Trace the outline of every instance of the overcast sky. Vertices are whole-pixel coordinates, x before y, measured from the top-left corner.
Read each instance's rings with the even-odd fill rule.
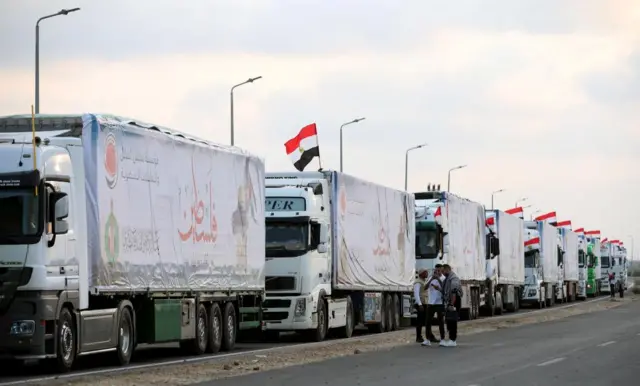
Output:
[[[317,122],[324,168],[339,168],[339,125],[362,115],[368,119],[344,130],[345,171],[369,180],[403,189],[405,149],[427,141],[430,146],[410,153],[409,191],[423,190],[430,181],[446,185],[447,169],[464,163],[470,166],[452,174],[452,192],[489,205],[492,190],[507,189],[496,196],[496,206],[508,210],[519,197],[528,196],[527,219],[532,210],[557,211],[559,220],[572,220],[575,228],[601,229],[605,237],[622,239],[630,246],[630,233],[640,243],[640,2],[629,0],[535,0],[464,0],[441,2],[421,0],[192,0],[188,1],[150,0],[0,0],[0,114],[28,113],[34,98],[34,28],[36,19],[64,8],[82,7],[82,11],[41,22],[41,113],[109,112],[167,126],[222,143],[229,143],[229,88],[259,74],[265,78],[236,90],[236,144],[265,158],[268,171],[293,170],[282,145],[304,125]]]

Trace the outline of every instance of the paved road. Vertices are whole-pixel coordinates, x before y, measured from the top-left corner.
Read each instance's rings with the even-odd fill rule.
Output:
[[[385,352],[361,354],[303,366],[299,366],[199,384],[202,386],[279,386],[289,384],[348,386],[362,385],[373,386],[408,384],[419,384],[467,386],[514,386],[541,385],[548,386],[563,385],[598,386],[613,384],[635,384],[640,373],[640,302],[633,302],[611,310],[573,317],[558,321],[501,330],[459,338],[458,348],[450,348],[409,346]]]

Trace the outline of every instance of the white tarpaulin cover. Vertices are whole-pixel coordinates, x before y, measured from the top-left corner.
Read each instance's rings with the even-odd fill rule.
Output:
[[[333,202],[339,205],[332,205],[333,235],[334,287],[340,289],[383,290],[394,289],[409,291],[415,278],[415,240],[414,199],[412,194],[364,181],[342,173],[334,172],[332,184]]]
[[[443,193],[445,197],[445,206],[439,221],[445,233],[444,240],[445,255],[442,262],[451,265],[453,270],[461,280],[486,280],[486,266],[485,211],[481,204],[465,199],[449,193]]]
[[[230,289],[263,289],[265,256],[264,185],[264,164],[262,160],[239,149],[220,146],[180,137],[167,129],[145,128],[118,117],[87,114],[83,116],[83,141],[87,205],[87,221],[90,280],[90,287],[100,291],[157,291],[190,289],[207,290]]]
[[[498,258],[498,284],[523,284],[525,275],[524,258],[524,227],[523,220],[518,217],[505,213],[501,211],[497,211],[497,224],[500,249],[500,254]]]
[[[556,283],[558,280],[558,275],[559,271],[558,266],[558,235],[557,228],[548,223],[539,221],[538,224],[538,230],[540,235],[541,255],[541,261],[543,272],[543,282]]]
[[[562,229],[563,235],[563,248],[565,253],[563,258],[564,268],[564,280],[571,281],[577,281],[579,278],[579,270],[578,247],[578,235],[570,230],[568,229]]]

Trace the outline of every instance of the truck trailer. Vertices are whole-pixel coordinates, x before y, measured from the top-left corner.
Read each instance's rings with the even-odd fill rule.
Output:
[[[578,235],[568,228],[560,228],[559,230],[562,237],[563,247],[563,254],[562,258],[563,270],[563,276],[565,295],[565,301],[574,302],[577,298],[579,275],[579,242]]]
[[[177,342],[190,354],[232,350],[239,330],[261,329],[261,303],[264,292],[264,161],[240,149],[213,144],[167,128],[106,114],[64,115],[11,116],[0,118],[0,202],[4,213],[0,233],[0,356],[11,361],[45,360],[61,371],[71,370],[79,356],[110,352],[120,365],[128,364],[137,344]]]
[[[330,330],[343,337],[350,337],[358,324],[366,325],[373,333],[397,330],[403,323],[403,318],[411,315],[410,301],[415,274],[415,225],[412,219],[414,200],[411,194],[382,186],[334,171],[266,173],[266,298],[263,304],[267,338],[274,339],[283,331],[297,331],[307,334],[310,340],[323,341]]]
[[[486,261],[489,257],[486,246],[486,221],[484,208],[481,204],[462,198],[448,192],[432,191],[414,193],[416,204],[416,241],[417,269],[424,268],[431,270],[438,264],[449,264],[456,273],[460,280],[463,288],[462,302],[460,316],[462,320],[476,319],[485,303],[487,277],[486,272]]]
[[[509,312],[517,312],[520,307],[520,300],[524,287],[524,227],[523,220],[518,217],[499,210],[486,210],[487,231],[487,246],[491,257],[486,260],[487,291],[485,308],[491,316],[495,314],[502,314],[505,310]]]
[[[524,260],[525,258],[525,293],[521,302],[541,308],[555,304],[555,293],[558,280],[558,237],[557,229],[549,223],[542,221],[525,221],[524,225],[526,235]]]

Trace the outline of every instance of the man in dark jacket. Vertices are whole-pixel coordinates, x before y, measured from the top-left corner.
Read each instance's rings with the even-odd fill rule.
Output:
[[[461,305],[462,289],[460,280],[452,270],[451,266],[447,264],[443,264],[443,273],[445,277],[445,280],[443,284],[443,301],[445,308],[446,315],[445,316],[449,339],[441,341],[439,345],[446,347],[457,347],[457,333],[458,313]]]

